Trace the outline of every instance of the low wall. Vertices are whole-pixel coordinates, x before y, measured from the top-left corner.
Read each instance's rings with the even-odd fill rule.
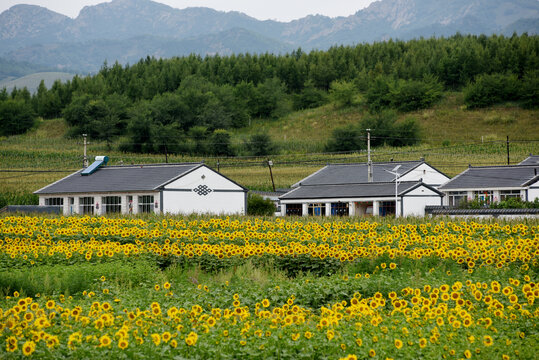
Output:
[[[462,209],[443,206],[426,206],[425,211],[425,215],[437,216],[444,216],[464,218],[494,218],[511,219],[526,218],[535,219],[539,218],[539,209],[532,208],[530,209],[492,209],[488,208],[474,209]]]

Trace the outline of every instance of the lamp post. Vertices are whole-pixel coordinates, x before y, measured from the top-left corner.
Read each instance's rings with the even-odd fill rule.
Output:
[[[385,170],[385,171],[394,175],[395,175],[395,216],[397,219],[398,215],[398,205],[397,207],[398,199],[398,187],[399,173],[397,172],[401,165],[398,165],[390,171],[389,170]]]

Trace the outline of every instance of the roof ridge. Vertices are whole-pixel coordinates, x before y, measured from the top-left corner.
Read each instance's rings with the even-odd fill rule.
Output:
[[[388,164],[409,163],[425,163],[425,161],[423,160],[405,160],[401,161],[390,161],[372,162],[373,165],[380,164]],[[350,165],[348,166],[357,165],[367,165],[367,162],[358,162],[354,163],[330,163],[325,166],[337,166]]]
[[[113,168],[129,168],[138,167],[136,168],[145,167],[167,167],[167,166],[171,167],[178,166],[199,165],[204,164],[204,162],[188,162],[184,163],[157,163],[139,164],[117,165],[102,166],[100,169]]]
[[[507,168],[528,168],[539,167],[539,164],[514,164],[510,165],[492,165],[478,166],[474,166],[470,165],[468,169],[474,169],[493,168],[498,168],[502,169]]]

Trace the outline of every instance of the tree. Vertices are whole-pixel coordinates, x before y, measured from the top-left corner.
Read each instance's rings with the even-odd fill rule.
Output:
[[[207,146],[206,142],[208,134],[208,129],[203,126],[193,126],[189,131],[189,137],[194,141],[194,145],[192,149],[192,153],[200,155],[207,154]]]
[[[357,92],[356,88],[352,82],[340,81],[335,80],[331,83],[329,91],[329,96],[332,102],[338,107],[348,107],[353,105],[355,96],[356,96]]]
[[[346,126],[348,127],[337,128],[333,130],[331,137],[326,145],[326,151],[331,152],[341,152],[354,151],[366,148],[366,143],[365,136],[362,136],[362,132],[357,127],[353,126]]]
[[[29,103],[23,101],[21,100],[10,99],[0,102],[0,136],[6,136],[20,134],[24,133],[34,125],[35,115],[32,108]]]
[[[154,149],[154,142],[152,138],[152,122],[150,118],[150,111],[149,106],[146,102],[142,102],[131,111],[129,123],[127,128],[128,140],[120,145],[120,150],[141,153],[151,153]]]
[[[439,100],[442,96],[443,89],[441,84],[431,77],[427,77],[424,81],[410,80],[400,80],[391,86],[390,93],[388,97],[392,107],[404,112],[427,108]]]
[[[256,87],[256,108],[255,115],[262,117],[266,117],[275,119],[283,116],[289,113],[292,107],[284,85],[278,78],[270,78],[272,79],[267,79]]]
[[[508,74],[509,75],[499,74],[485,74],[477,77],[476,82],[468,84],[464,90],[464,100],[468,108],[479,108],[488,106],[505,101],[514,100],[518,98],[519,90],[519,83],[516,75]]]
[[[325,104],[327,100],[327,96],[325,91],[316,88],[312,80],[308,80],[304,85],[303,90],[298,94],[294,95],[294,108],[298,110],[303,109],[315,108],[321,106]]]
[[[258,133],[260,134],[255,134],[250,137],[246,145],[248,151],[251,155],[258,156],[263,156],[272,154],[276,152],[276,147],[271,140],[270,135],[263,133]]]
[[[217,156],[234,156],[234,152],[232,148],[231,140],[231,136],[229,132],[223,129],[219,129],[214,131],[210,139],[210,143],[209,148],[211,154]]]
[[[378,76],[374,81],[369,88],[366,94],[366,102],[371,112],[379,112],[390,107],[391,101],[389,96],[390,92],[390,87],[388,79]]]

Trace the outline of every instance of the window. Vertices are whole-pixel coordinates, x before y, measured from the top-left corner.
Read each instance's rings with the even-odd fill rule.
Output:
[[[339,202],[337,203],[332,203],[331,206],[331,215],[334,216],[348,216],[349,214],[349,205],[347,202],[343,203],[344,202]]]
[[[459,192],[449,192],[448,194],[449,206],[453,207],[457,207],[462,203],[466,201],[467,201],[467,192],[465,191],[461,191]]]
[[[104,209],[105,214],[112,213],[121,213],[121,196],[106,196],[102,198],[102,202]]]
[[[82,214],[94,214],[94,197],[80,197],[79,200],[79,213]]]
[[[308,215],[313,216],[325,216],[326,208],[324,203],[318,203],[314,204],[309,204],[308,207]]]
[[[384,216],[395,215],[395,201],[382,201],[381,203],[380,201],[379,214],[380,216]]]
[[[482,203],[487,204],[491,204],[493,200],[493,191],[474,191],[474,198],[480,200]]]
[[[303,213],[302,208],[302,204],[286,204],[286,215],[289,216],[302,216]]]
[[[59,197],[57,198],[46,198],[45,201],[45,205],[49,206],[53,206],[62,207],[64,199]]]
[[[154,195],[145,195],[143,196],[138,196],[138,213],[149,213],[153,212]]]
[[[521,198],[521,194],[520,190],[503,190],[505,191],[500,191],[500,201],[502,201],[506,200],[510,198],[516,198],[520,199]]]

